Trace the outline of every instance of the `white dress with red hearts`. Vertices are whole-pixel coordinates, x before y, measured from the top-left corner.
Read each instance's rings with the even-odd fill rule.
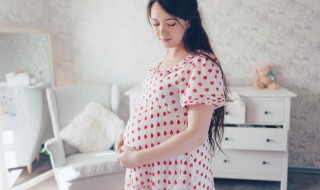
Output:
[[[217,64],[218,61],[214,55],[210,55],[213,60],[207,58],[203,56],[195,55],[190,54],[176,65],[168,69],[161,71],[158,69],[161,63],[155,68],[150,70],[149,76],[145,79],[142,85],[142,101],[128,121],[124,134],[124,145],[132,147],[137,150],[141,150],[155,146],[165,141],[171,137],[187,129],[188,105],[203,104],[213,106],[217,108],[224,105],[225,100],[224,93],[224,86],[221,71]],[[171,159],[159,161],[132,169],[126,169],[125,186],[125,190],[177,190],[202,189],[214,190],[213,171],[211,162],[213,157],[208,138],[205,143],[191,151]]]

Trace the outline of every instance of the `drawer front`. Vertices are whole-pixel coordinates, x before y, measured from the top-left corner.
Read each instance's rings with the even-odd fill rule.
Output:
[[[223,175],[224,174],[228,174],[231,178],[232,175],[241,176],[248,176],[253,175],[262,176],[261,179],[264,177],[270,176],[275,179],[281,179],[282,164],[283,154],[282,152],[260,151],[250,151],[224,150],[225,154],[218,152],[213,159],[213,170],[216,175],[217,173],[217,178],[219,174]]]
[[[268,100],[264,99],[247,99],[246,103],[247,107],[246,118],[247,123],[254,124],[263,124],[267,125],[268,124],[275,124],[282,125],[284,121],[285,109],[285,103],[284,99],[272,99]]]
[[[225,124],[244,124],[245,122],[245,112],[246,114],[245,107],[246,109],[245,105],[241,106],[239,103],[235,102],[227,102],[225,106]]]
[[[224,133],[224,137],[222,141],[222,148],[225,149],[253,150],[260,150],[281,151],[287,151],[287,141],[288,131],[282,128],[260,128],[238,127],[225,127]]]

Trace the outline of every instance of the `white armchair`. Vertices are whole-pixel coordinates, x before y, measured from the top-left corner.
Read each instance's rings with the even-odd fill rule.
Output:
[[[2,85],[0,88],[0,95],[4,128],[3,132],[4,142],[4,155],[6,162],[6,168],[13,168],[27,166],[28,173],[32,173],[32,163],[36,157],[39,161],[39,154],[41,146],[44,140],[44,135],[46,131],[51,125],[47,101],[45,93],[45,88],[49,86],[45,84],[40,84],[33,86],[10,87],[6,85]]]
[[[119,190],[124,188],[125,173],[125,169],[120,166],[116,161],[115,150],[108,150],[100,152],[88,153],[81,153],[75,148],[65,143],[59,136],[60,131],[72,121],[76,115],[80,113],[84,109],[85,105],[91,101],[96,101],[102,104],[108,108],[116,115],[119,107],[119,91],[117,85],[113,84],[114,85],[97,85],[83,86],[63,87],[47,89],[47,96],[54,134],[54,138],[49,140],[45,143],[45,147],[49,153],[56,181],[60,190],[86,190],[90,189],[99,190]]]

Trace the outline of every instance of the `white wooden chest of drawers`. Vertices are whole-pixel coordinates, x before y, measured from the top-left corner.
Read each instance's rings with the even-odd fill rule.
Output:
[[[239,94],[241,103],[234,101],[227,101],[225,108],[225,128],[221,146],[224,153],[217,151],[213,163],[213,169],[216,178],[249,179],[260,180],[281,181],[281,190],[287,190],[288,158],[288,134],[290,127],[290,116],[291,98],[297,95],[284,88],[276,90],[264,89],[258,90],[251,87],[230,87],[228,91]],[[129,96],[130,104],[130,114],[133,114],[135,108],[141,100],[140,87],[135,87],[124,93]]]

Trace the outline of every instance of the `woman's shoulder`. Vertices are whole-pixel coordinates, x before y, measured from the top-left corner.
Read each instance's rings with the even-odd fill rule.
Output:
[[[197,50],[191,57],[190,61],[193,65],[199,63],[205,63],[220,64],[215,54],[214,53],[206,52],[202,50]]]

